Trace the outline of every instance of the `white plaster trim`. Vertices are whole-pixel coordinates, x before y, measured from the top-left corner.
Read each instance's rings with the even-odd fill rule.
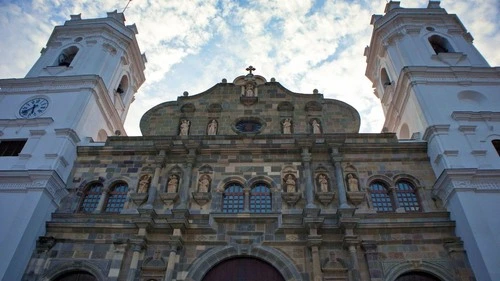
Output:
[[[475,112],[471,111],[454,111],[451,116],[454,120],[459,121],[468,121],[472,122],[483,121],[489,121],[500,122],[500,112],[482,111]]]
[[[80,141],[80,137],[79,139],[78,135],[73,129],[69,128],[64,128],[62,129],[54,129],[55,132],[57,136],[66,136],[75,144],[79,143]]]
[[[422,140],[429,142],[430,142],[433,137],[437,135],[443,135],[448,134],[450,127],[450,125],[432,125],[434,126],[429,126],[425,131],[423,137],[422,135]]]
[[[0,126],[5,127],[16,127],[29,126],[33,127],[42,126],[46,126],[54,122],[54,120],[50,117],[45,117],[43,118],[23,119],[0,119]]]
[[[450,169],[444,171],[435,183],[432,192],[434,196],[438,196],[443,202],[445,206],[454,192],[500,192],[500,170],[489,170],[467,169]]]

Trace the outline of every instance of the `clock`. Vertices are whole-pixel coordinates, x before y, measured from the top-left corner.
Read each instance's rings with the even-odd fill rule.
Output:
[[[35,98],[26,102],[20,107],[19,111],[19,115],[24,118],[33,118],[37,117],[41,115],[47,110],[49,103],[48,99],[42,98]]]

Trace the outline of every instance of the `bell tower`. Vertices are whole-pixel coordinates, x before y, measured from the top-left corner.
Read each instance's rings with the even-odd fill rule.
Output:
[[[61,26],[56,26],[39,58],[24,79],[0,79],[0,209],[3,214],[0,220],[0,241],[2,249],[0,256],[0,280],[20,280],[38,237],[45,232],[45,223],[67,193],[66,186],[75,159],[78,145],[103,142],[110,135],[126,135],[123,125],[130,105],[136,92],[145,80],[144,72],[146,60],[145,55],[141,54],[136,38],[137,30],[135,25],[125,25],[125,16],[115,11],[107,14],[106,18],[84,19],[75,14]]]
[[[372,15],[373,30],[370,46],[366,48],[367,66],[366,75],[373,83],[375,94],[381,101],[385,116],[384,131],[396,133],[399,139],[425,140],[428,144],[428,154],[438,181],[433,185],[435,199],[444,204],[457,224],[456,231],[463,240],[471,264],[478,280],[500,280],[500,248],[500,221],[495,217],[500,211],[500,99],[500,68],[490,66],[474,46],[472,38],[456,15],[447,13],[440,5],[440,1],[429,1],[427,8],[401,8],[399,2],[393,1],[386,4],[385,15]]]

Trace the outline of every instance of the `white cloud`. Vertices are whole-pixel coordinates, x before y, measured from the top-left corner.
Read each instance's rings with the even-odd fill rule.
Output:
[[[147,81],[138,92],[127,119],[126,126],[129,135],[140,135],[138,126],[141,115],[156,104],[176,99],[184,90],[193,95],[203,91],[225,78],[230,82],[236,77],[245,73],[244,68],[252,63],[257,69],[256,73],[269,79],[273,76],[288,89],[296,92],[309,93],[316,88],[327,97],[341,100],[352,105],[360,112],[362,121],[361,132],[380,132],[383,122],[383,116],[379,100],[374,96],[370,81],[364,76],[366,64],[363,54],[364,47],[369,44],[372,26],[368,25],[372,14],[382,14],[387,0],[331,1],[304,0],[286,1],[258,0],[242,3],[232,0],[149,0],[145,1],[132,1],[126,11],[127,24],[135,23],[139,31],[138,39],[141,49],[148,57],[146,72]],[[82,13],[83,18],[104,17],[106,11],[123,10],[127,1],[49,0],[24,1],[4,0],[0,4],[0,48],[4,54],[0,58],[0,78],[23,77],[39,56],[39,51],[45,44],[54,25],[61,25],[72,14]],[[494,42],[500,42],[499,21],[500,8],[497,0],[457,0],[453,1],[442,1],[441,5],[450,13],[456,13],[475,38],[475,45],[492,65],[500,65],[500,55]],[[428,0],[402,0],[401,7],[426,7]]]

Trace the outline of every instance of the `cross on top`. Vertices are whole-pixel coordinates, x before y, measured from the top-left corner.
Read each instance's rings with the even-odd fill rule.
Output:
[[[257,70],[252,66],[251,65],[245,69],[247,70],[245,71],[249,71],[249,74],[252,74],[252,70],[253,71]]]

